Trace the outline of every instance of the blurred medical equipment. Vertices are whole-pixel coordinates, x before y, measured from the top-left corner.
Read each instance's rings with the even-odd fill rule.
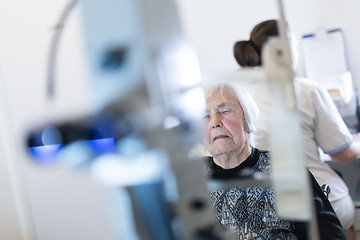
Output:
[[[326,31],[320,31],[316,33],[303,35],[302,41],[305,69],[307,77],[316,81],[323,85],[328,91],[331,97],[336,101],[341,101],[347,104],[354,96],[352,76],[347,63],[345,44],[344,34],[341,29],[333,29]]]
[[[58,47],[63,31],[64,27],[69,15],[74,7],[78,2],[78,0],[71,0],[73,1],[69,1],[61,15],[59,20],[56,26],[55,27],[55,31],[51,40],[50,48],[48,57],[47,74],[47,95],[48,99],[54,98],[55,94],[55,85],[56,65],[58,57]]]
[[[302,49],[304,62],[305,76],[319,83],[327,89],[344,121],[353,133],[359,132],[360,128],[360,109],[359,98],[357,88],[353,81],[352,74],[349,68],[346,50],[346,40],[342,29],[336,28],[335,29],[325,30],[320,30],[314,33],[306,34],[302,36]]]
[[[200,141],[200,122],[204,105],[204,99],[200,84],[200,74],[195,54],[184,38],[180,26],[174,1],[164,0],[149,1],[133,0],[109,0],[103,1],[89,0],[80,3],[82,10],[86,43],[91,75],[92,99],[90,116],[43,127],[30,135],[29,144],[33,153],[39,153],[39,149],[44,147],[58,153],[55,159],[77,167],[87,165],[91,167],[95,177],[107,187],[119,190],[117,205],[124,209],[116,219],[118,239],[227,239],[228,232],[219,228],[213,216],[206,186],[206,179],[202,169],[202,162],[191,158],[191,148]],[[109,152],[96,152],[94,145],[105,141]],[[72,1],[68,7],[74,6]],[[134,227],[126,229],[130,224]]]
[[[297,94],[294,82],[294,73],[292,67],[291,53],[288,39],[286,35],[286,29],[285,25],[281,26],[284,22],[280,22],[281,37],[274,37],[269,39],[263,50],[264,56],[263,60],[267,78],[272,96],[272,104],[274,108],[274,114],[268,119],[270,146],[272,154],[273,179],[277,202],[279,215],[289,219],[294,219],[307,222],[309,223],[308,228],[310,239],[319,239],[316,219],[310,188],[310,182],[304,164],[304,156],[301,139],[293,136],[301,136],[301,133],[296,103]]]
[[[229,231],[220,227],[216,222],[209,202],[206,177],[203,173],[202,161],[192,153],[193,147],[201,141],[201,118],[205,106],[196,56],[182,34],[174,1],[166,0],[106,0],[102,1],[88,0],[81,3],[92,88],[91,113],[81,119],[67,120],[34,130],[30,135],[28,145],[34,155],[50,150],[56,160],[74,168],[84,166],[90,166],[95,177],[107,187],[119,190],[115,198],[119,200],[116,205],[126,210],[117,212],[117,236],[121,239],[231,239]],[[310,199],[308,182],[304,171],[301,171],[303,165],[301,147],[291,136],[298,134],[293,77],[289,44],[284,30],[281,37],[271,40],[265,55],[265,75],[273,89],[281,99],[275,99],[281,118],[277,116],[271,123],[271,132],[276,133],[276,143],[273,148],[275,178],[267,180],[273,181],[276,190],[280,216],[296,220],[314,222]],[[239,184],[270,183],[261,179],[254,178]],[[285,22],[281,1],[278,1],[281,15],[281,25]],[[317,239],[316,228],[310,228],[311,239]],[[68,13],[66,10],[60,21],[62,27]],[[54,93],[50,80],[49,97]],[[72,1],[67,9],[71,9],[76,1]],[[288,151],[282,151],[286,142]],[[285,107],[284,102],[291,104]]]

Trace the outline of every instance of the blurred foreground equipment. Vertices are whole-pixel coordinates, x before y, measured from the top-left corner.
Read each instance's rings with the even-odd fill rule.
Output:
[[[200,123],[204,107],[204,98],[200,83],[200,73],[195,53],[184,38],[180,26],[177,10],[173,0],[89,0],[79,2],[82,12],[91,79],[91,114],[80,119],[71,120],[43,127],[31,133],[27,143],[35,154],[39,146],[56,151],[58,160],[69,162],[75,167],[86,165],[90,166],[96,178],[101,181],[108,187],[119,191],[117,206],[129,210],[122,211],[116,222],[118,239],[228,239],[228,232],[220,229],[214,218],[209,200],[205,177],[201,161],[192,156],[191,151],[200,141],[201,128]],[[106,151],[95,152],[94,142],[105,139],[114,145]],[[134,228],[125,228],[131,224]]]

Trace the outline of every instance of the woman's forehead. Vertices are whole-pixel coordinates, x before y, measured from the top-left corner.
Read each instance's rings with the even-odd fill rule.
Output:
[[[239,107],[242,111],[242,108],[237,98],[238,97],[236,97],[228,91],[220,91],[220,89],[215,90],[217,91],[213,91],[211,95],[206,99],[207,106],[208,108],[210,104],[213,107],[217,108],[226,107],[230,107],[234,108]]]
[[[207,96],[207,100],[212,101],[214,101],[226,103],[234,103],[239,102],[237,98],[229,88],[221,88],[219,87],[213,91]]]

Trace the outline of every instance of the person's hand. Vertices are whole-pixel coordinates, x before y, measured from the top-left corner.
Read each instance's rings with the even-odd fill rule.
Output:
[[[360,133],[357,133],[357,134],[353,136],[353,141],[356,142],[360,142]]]

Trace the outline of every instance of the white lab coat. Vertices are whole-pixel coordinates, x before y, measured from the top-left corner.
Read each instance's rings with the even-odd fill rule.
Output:
[[[330,154],[335,153],[349,146],[352,142],[352,136],[336,108],[330,96],[325,89],[315,82],[304,78],[297,78],[295,82],[299,90],[300,96],[298,104],[300,115],[299,119],[303,138],[303,146],[305,157],[305,165],[312,173],[320,185],[327,184],[330,186],[331,192],[328,199],[332,202],[343,198],[349,194],[349,190],[344,181],[324,162],[320,158],[318,148],[320,148],[326,153]],[[265,150],[271,150],[268,139],[268,131],[267,121],[273,110],[271,103],[271,94],[265,81],[253,80],[241,80],[241,85],[245,87],[252,95],[259,108],[260,113],[255,134],[256,147]]]

